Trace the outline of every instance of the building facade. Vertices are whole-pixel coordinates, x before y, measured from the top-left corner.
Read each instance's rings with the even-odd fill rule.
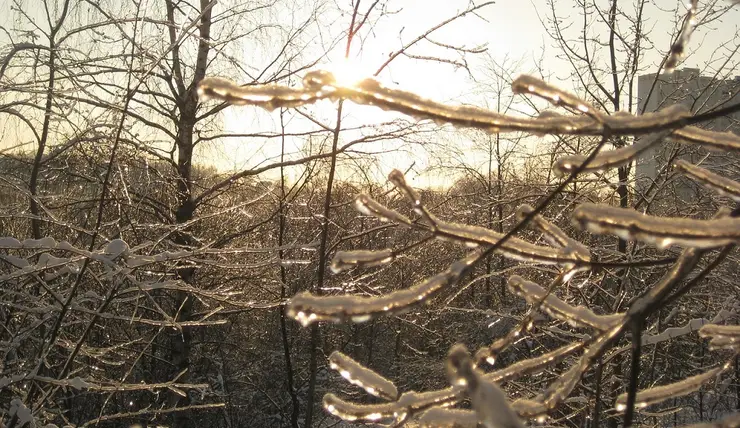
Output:
[[[672,174],[672,164],[678,159],[683,159],[726,176],[736,179],[740,178],[740,155],[709,151],[705,149],[676,143],[668,139],[661,144],[654,146],[646,151],[639,157],[635,167],[636,197],[646,196],[651,201],[676,203],[678,207],[681,203],[696,203],[707,197],[707,191],[685,177]],[[729,79],[717,79],[713,77],[701,75],[699,69],[688,68],[675,71],[669,74],[649,74],[638,77],[638,110],[640,114],[659,110],[673,104],[683,104],[694,114],[710,111],[740,102],[740,76]],[[701,124],[702,128],[740,133],[740,112]]]

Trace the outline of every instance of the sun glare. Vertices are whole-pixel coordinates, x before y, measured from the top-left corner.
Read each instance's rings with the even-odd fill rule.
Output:
[[[341,86],[350,86],[372,75],[369,72],[357,62],[349,60],[341,60],[330,64],[326,67],[335,77],[337,84]]]

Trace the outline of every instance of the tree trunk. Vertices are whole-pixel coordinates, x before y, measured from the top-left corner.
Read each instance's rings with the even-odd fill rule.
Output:
[[[286,387],[291,399],[291,405],[290,426],[293,428],[299,428],[298,421],[300,409],[298,397],[295,390],[294,383],[294,372],[291,357],[291,350],[286,315],[282,306],[277,308],[279,318],[281,334],[281,339],[285,363]],[[280,188],[278,242],[278,247],[281,248],[285,241],[287,208],[285,205],[286,200],[285,177],[284,167],[280,167]],[[281,300],[285,298],[293,292],[289,289],[286,269],[283,263],[280,263],[280,270],[281,290],[280,292]],[[285,129],[283,119],[283,115],[284,111],[281,110],[280,119],[282,135],[281,140],[281,162],[283,162],[285,153]],[[281,249],[279,252],[279,259],[282,260],[285,252]]]
[[[170,27],[170,40],[172,47],[173,72],[177,89],[177,101],[179,116],[176,123],[177,137],[176,143],[178,151],[177,168],[177,197],[178,203],[175,220],[178,225],[186,224],[194,218],[196,207],[193,198],[192,168],[195,143],[193,138],[196,122],[196,114],[198,105],[197,86],[205,75],[210,46],[211,9],[207,0],[200,0],[201,16],[199,28],[199,41],[194,75],[190,84],[186,86],[180,67],[179,47],[174,32],[176,27]],[[171,337],[170,349],[171,363],[170,380],[178,375],[178,382],[187,381],[191,362],[192,327],[183,327]],[[194,299],[187,292],[179,291],[174,293],[176,314],[175,320],[178,322],[191,321],[194,309]],[[176,271],[177,277],[189,286],[196,286],[196,269],[189,266],[180,266]],[[175,428],[195,426],[187,412],[173,412],[171,420]],[[172,239],[177,246],[191,246],[196,244],[186,230],[179,229]],[[171,391],[167,399],[169,407],[182,407],[191,404],[188,396],[183,397]],[[168,19],[174,23],[174,11],[176,6],[170,0],[166,1]]]

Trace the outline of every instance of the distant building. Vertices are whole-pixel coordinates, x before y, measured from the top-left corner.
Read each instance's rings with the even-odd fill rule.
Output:
[[[639,76],[637,88],[639,113],[652,112],[673,104],[683,104],[695,114],[734,104],[740,102],[740,76],[730,79],[716,79],[710,76],[702,76],[698,69],[687,68],[668,74],[650,74]],[[674,154],[679,158],[693,162],[726,176],[736,178],[740,177],[740,156],[711,152],[695,147],[681,146],[670,141],[666,141],[661,145],[653,147],[642,154],[636,163],[635,174],[638,196],[647,189],[657,180],[660,185],[659,197],[674,199],[674,202],[693,202],[706,192],[687,178],[679,177],[667,183],[662,183],[660,175]],[[740,112],[731,116],[721,118],[699,125],[704,128],[720,131],[732,131],[740,134]]]

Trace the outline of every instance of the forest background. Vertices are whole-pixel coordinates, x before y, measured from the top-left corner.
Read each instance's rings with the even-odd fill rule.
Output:
[[[438,424],[445,417],[497,426],[478,413],[472,392],[457,392],[439,403],[461,402],[459,413],[429,414],[416,394],[398,408],[359,392],[330,369],[339,367],[344,377],[370,375],[342,359],[345,355],[393,380],[395,391],[437,391],[455,383],[447,353],[457,342],[488,353],[471,372],[517,367],[517,375],[498,382],[519,416],[550,425],[684,424],[719,419],[740,409],[737,344],[718,351],[695,332],[705,324],[737,324],[738,295],[734,213],[724,220],[728,236],[714,236],[711,246],[671,237],[689,250],[659,248],[632,229],[618,237],[586,233],[570,222],[579,204],[599,203],[661,216],[708,219],[738,199],[696,186],[687,198],[686,181],[672,160],[688,159],[733,179],[740,176],[734,154],[700,149],[676,136],[680,114],[639,131],[640,117],[616,132],[606,117],[639,114],[638,76],[660,73],[670,57],[712,79],[703,89],[679,80],[658,108],[687,103],[695,124],[719,131],[736,129],[737,82],[717,105],[702,96],[738,75],[739,9],[727,1],[700,2],[692,19],[683,3],[646,1],[441,2],[430,8],[428,2],[220,1],[4,0],[0,9],[0,261],[0,408],[3,425],[216,426],[335,426],[340,418]],[[421,119],[363,104],[378,91],[309,104],[282,102],[274,84],[300,91],[316,69],[329,69],[337,79],[329,87],[355,87],[369,76],[391,89],[391,101],[413,99],[395,87],[451,105],[474,105],[510,117],[553,119],[551,88],[533,90],[516,78],[525,73],[573,93],[584,110],[604,126],[594,131],[481,126],[428,114],[435,106],[422,100]],[[359,316],[346,300],[324,318],[365,322],[311,323],[292,296],[381,296],[419,284],[442,271],[448,273],[430,305]],[[563,170],[563,157],[635,147],[641,136],[663,128],[668,161],[648,188],[637,187],[632,158],[608,170]],[[524,257],[496,250],[513,233],[532,244],[551,247],[552,229],[524,227],[545,220],[519,208],[527,203],[573,239],[556,256]],[[229,78],[264,98],[226,99],[269,108],[239,107],[201,97],[207,77]],[[630,311],[685,259],[693,244],[703,249],[675,286],[636,316]],[[643,409],[635,391],[710,373],[691,382],[685,394]],[[597,358],[578,357],[578,351],[609,332],[608,315],[632,314]],[[521,297],[509,291],[513,274],[552,288]],[[564,397],[556,379],[579,361],[588,362]],[[357,194],[404,213],[415,207],[412,220],[382,215]],[[723,148],[736,152],[737,134],[712,134],[695,140],[724,143]],[[570,266],[566,250],[588,246],[589,256]],[[584,304],[597,322],[577,321]],[[520,400],[532,398],[546,408],[535,412]],[[450,221],[483,229],[444,229]],[[458,274],[456,259],[475,260]],[[537,357],[562,352],[544,364]],[[402,171],[415,193],[392,170]],[[538,370],[513,365],[530,361]],[[556,92],[560,107],[570,101]],[[723,119],[721,130],[709,119]]]

